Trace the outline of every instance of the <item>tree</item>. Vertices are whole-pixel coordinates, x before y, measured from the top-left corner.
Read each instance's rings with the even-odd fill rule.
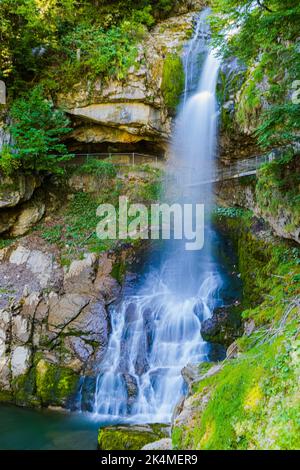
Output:
[[[65,145],[61,143],[61,138],[71,131],[69,119],[66,116],[63,111],[54,108],[52,102],[44,98],[42,88],[37,86],[25,96],[16,100],[11,109],[10,115],[12,120],[9,130],[14,143],[11,148],[11,152],[12,158],[20,162],[20,166],[24,169],[28,169],[38,171],[46,171],[54,173],[63,172],[59,162],[67,160],[72,157],[68,153]]]

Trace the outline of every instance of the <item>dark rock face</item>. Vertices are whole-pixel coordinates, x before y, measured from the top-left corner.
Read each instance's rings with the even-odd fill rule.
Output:
[[[83,380],[81,391],[81,401],[79,405],[82,411],[85,411],[92,412],[94,404],[96,387],[96,378],[94,377],[85,377]]]
[[[212,317],[204,321],[201,326],[201,334],[204,340],[213,343],[217,343],[223,345],[227,347],[240,336],[242,335],[243,329],[238,306],[228,306],[218,308],[214,310]]]
[[[124,376],[123,377],[125,384],[127,395],[127,402],[128,412],[130,412],[131,408],[133,405],[137,397],[138,393],[138,384],[136,378],[130,374],[126,373],[122,375]]]

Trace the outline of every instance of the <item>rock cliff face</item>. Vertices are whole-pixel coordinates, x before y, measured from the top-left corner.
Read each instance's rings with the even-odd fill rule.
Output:
[[[19,404],[32,405],[53,405],[66,406],[70,398],[76,392],[80,376],[98,372],[96,367],[106,350],[110,326],[106,306],[110,302],[118,295],[119,285],[112,276],[113,258],[104,253],[100,256],[87,253],[83,260],[72,261],[68,271],[55,262],[55,254],[43,247],[31,249],[29,241],[23,238],[22,243],[14,247],[7,248],[1,251],[2,261],[0,267],[1,282],[0,315],[0,397]]]
[[[232,180],[220,182],[215,185],[214,190],[219,204],[231,207],[233,206],[245,208],[253,211],[255,215],[267,222],[278,237],[283,238],[290,239],[300,244],[300,213],[298,200],[299,188],[299,156],[295,155],[291,161],[286,164],[274,163],[259,171],[256,178],[247,177],[239,180]]]
[[[36,190],[41,186],[43,179],[40,175],[25,175],[20,173],[9,177],[0,176],[0,233],[8,232],[12,237],[22,235],[28,231],[33,225],[41,219],[45,212],[45,204],[42,195]]]
[[[138,46],[138,55],[135,65],[129,71],[126,80],[120,81],[115,80],[111,81],[79,82],[69,94],[58,96],[58,104],[65,108],[74,121],[74,131],[71,138],[80,143],[107,144],[136,144],[142,141],[149,141],[157,144],[163,150],[170,135],[171,127],[171,119],[165,104],[161,86],[165,59],[168,54],[181,54],[183,46],[191,33],[195,16],[201,9],[206,2],[201,1],[190,2],[184,10],[191,9],[192,11],[169,18],[155,26]]]

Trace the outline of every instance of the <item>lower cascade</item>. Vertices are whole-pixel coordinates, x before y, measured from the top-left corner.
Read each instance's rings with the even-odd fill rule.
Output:
[[[111,334],[106,354],[100,366],[100,372],[97,378],[93,409],[93,414],[105,422],[127,420],[134,422],[169,422],[176,404],[184,392],[185,385],[181,373],[182,368],[189,363],[198,363],[208,360],[209,346],[200,336],[201,321],[210,317],[214,308],[222,303],[217,294],[221,284],[221,277],[211,256],[208,241],[201,251],[185,251],[183,241],[165,241],[157,267],[150,267],[137,292],[125,294],[121,302],[111,307]],[[186,72],[186,84],[180,112],[176,120],[169,171],[174,178],[175,167],[176,191],[180,194],[175,202],[204,203],[209,206],[211,202],[211,190],[206,184],[205,191],[188,191],[187,186],[199,175],[209,176],[213,165],[216,145],[216,104],[215,91],[219,64],[213,52],[208,48],[207,9],[198,18],[194,36],[187,47],[184,61]],[[201,55],[205,57],[200,80],[196,65]],[[171,177],[166,188],[166,195],[173,190]],[[206,227],[207,240],[211,238],[210,229]]]

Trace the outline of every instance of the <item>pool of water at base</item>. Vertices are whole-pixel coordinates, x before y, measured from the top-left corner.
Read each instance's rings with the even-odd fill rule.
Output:
[[[6,405],[0,404],[0,450],[97,450],[97,435],[99,427],[108,423],[101,423],[82,414],[73,413],[49,410],[35,410],[22,408],[11,405]]]

